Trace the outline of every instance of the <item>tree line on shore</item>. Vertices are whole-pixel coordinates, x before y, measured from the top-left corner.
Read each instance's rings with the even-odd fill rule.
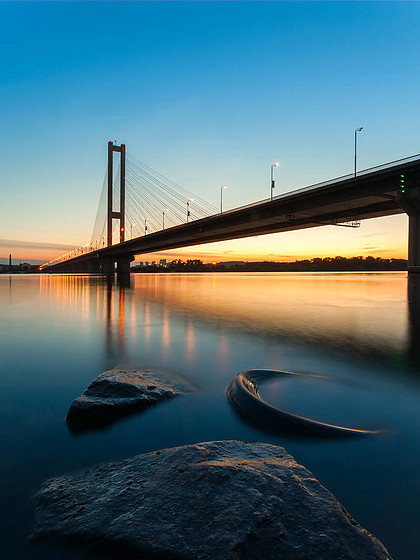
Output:
[[[204,263],[198,259],[185,260],[176,259],[163,266],[154,264],[146,266],[133,266],[131,270],[136,273],[171,272],[297,272],[352,271],[407,271],[407,260],[403,259],[375,257],[371,256],[365,257],[360,256],[348,258],[339,256],[331,257],[307,259],[288,262],[262,261],[258,262],[216,263]]]

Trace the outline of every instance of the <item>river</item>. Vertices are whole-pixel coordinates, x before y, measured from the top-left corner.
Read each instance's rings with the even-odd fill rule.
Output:
[[[63,560],[87,558],[82,551],[27,544],[32,525],[31,497],[43,482],[50,477],[161,448],[210,440],[233,439],[270,442],[284,447],[325,485],[358,521],[381,540],[396,560],[417,560],[420,515],[420,286],[404,273],[240,273],[198,274],[132,274],[130,286],[120,286],[100,277],[80,275],[0,275],[0,436],[1,456],[0,469],[2,557],[8,559]],[[169,370],[183,375],[198,388],[196,393],[168,401],[120,421],[105,430],[71,435],[64,420],[70,404],[99,373],[118,365]],[[327,375],[328,381],[305,377],[273,381],[262,386],[262,396],[279,407],[317,419],[359,428],[378,428],[384,431],[378,435],[354,439],[325,440],[264,432],[239,416],[226,399],[225,390],[236,373],[255,367]]]

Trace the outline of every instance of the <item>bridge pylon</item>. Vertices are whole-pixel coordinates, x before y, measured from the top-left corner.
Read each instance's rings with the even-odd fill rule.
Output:
[[[107,245],[108,247],[112,246],[112,231],[113,219],[118,219],[120,223],[119,226],[119,240],[121,244],[125,239],[125,178],[126,156],[126,148],[124,143],[117,147],[112,141],[108,141],[108,166],[107,217]],[[114,152],[120,153],[120,190],[119,210],[114,212],[113,199]]]

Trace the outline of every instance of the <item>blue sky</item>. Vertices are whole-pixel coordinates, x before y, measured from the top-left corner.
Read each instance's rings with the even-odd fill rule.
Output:
[[[46,249],[37,252],[35,245],[52,243],[50,257],[65,248],[89,242],[106,166],[106,144],[109,139],[125,142],[129,152],[183,186],[217,205],[220,185],[227,182],[226,209],[268,196],[270,163],[277,160],[282,164],[277,173],[277,194],[318,181],[351,172],[353,160],[353,131],[356,126],[365,126],[359,138],[359,162],[361,169],[419,152],[420,3],[414,2],[61,2],[1,2],[0,7],[0,53],[1,195],[0,258],[12,251],[17,255],[43,259]],[[279,247],[278,256],[299,254],[309,237],[316,245],[308,249],[318,256],[332,234],[357,254],[362,254],[360,236],[388,232],[391,236],[371,245],[373,252],[387,247],[397,253],[405,242],[406,218],[399,217],[366,222],[359,231],[327,233],[332,228],[266,237],[252,241],[252,254],[264,253],[266,246]],[[247,242],[233,242],[216,246],[213,252],[225,250],[242,257],[247,254]],[[331,244],[331,253],[341,248]],[[6,239],[21,242],[15,246]]]

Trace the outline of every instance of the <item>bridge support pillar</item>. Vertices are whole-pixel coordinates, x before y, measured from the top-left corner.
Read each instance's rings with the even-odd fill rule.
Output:
[[[130,263],[134,260],[134,256],[128,255],[130,256],[119,257],[117,261],[117,274],[119,278],[126,276],[124,277],[126,277],[130,275]]]
[[[88,261],[87,262],[87,272],[91,274],[95,274],[99,273],[99,264],[97,261],[97,259],[92,259]]]
[[[115,263],[113,258],[108,257],[106,258],[102,258],[100,262],[100,272],[105,275],[108,276],[113,276],[115,271]]]
[[[400,205],[407,214],[409,218],[408,245],[408,273],[420,273],[420,187],[413,187],[411,188],[406,188],[404,192],[399,193],[398,200]]]
[[[409,216],[409,224],[408,247],[408,269],[409,273],[414,273],[412,272],[420,273],[420,214],[416,216]]]

